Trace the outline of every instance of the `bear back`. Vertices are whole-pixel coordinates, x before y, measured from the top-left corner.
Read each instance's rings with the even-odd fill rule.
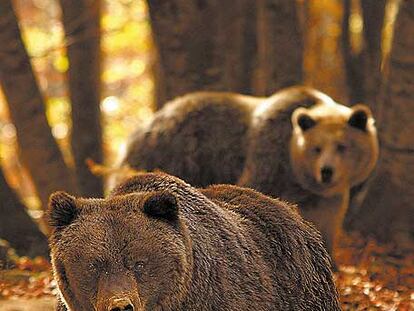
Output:
[[[139,127],[131,137],[123,164],[127,164],[132,168],[150,171],[158,169],[179,177],[194,185],[201,186],[217,183],[236,183],[242,171],[248,144],[246,140],[246,135],[249,126],[251,113],[259,100],[255,98],[231,93],[198,92],[189,94],[178,98],[166,104],[163,109],[157,112],[149,124]]]
[[[297,310],[339,310],[336,290],[332,278],[331,263],[318,232],[298,214],[296,207],[279,200],[270,198],[250,189],[229,185],[216,185],[203,189],[195,189],[178,178],[162,173],[143,174],[131,179],[116,189],[110,196],[116,196],[145,191],[165,191],[173,193],[179,203],[180,217],[188,228],[193,250],[194,262],[193,275],[202,276],[203,280],[195,279],[191,289],[191,295],[184,304],[193,306],[199,304],[198,300],[206,294],[204,280],[213,280],[215,288],[209,290],[214,293],[208,300],[214,301],[219,296],[231,295],[234,290],[242,297],[257,292],[249,302],[244,302],[238,306],[233,305],[223,297],[220,306],[215,306],[222,310],[243,310],[251,308],[258,310],[286,309]],[[246,286],[246,275],[252,284]],[[236,284],[242,284],[239,288]]]

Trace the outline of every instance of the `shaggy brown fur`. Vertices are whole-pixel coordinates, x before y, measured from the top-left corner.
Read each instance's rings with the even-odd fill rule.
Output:
[[[198,190],[177,178],[161,173],[139,175],[123,183],[106,199],[88,199],[76,198],[64,193],[56,193],[50,199],[49,220],[54,230],[50,238],[50,243],[54,273],[62,299],[58,310],[86,311],[129,310],[141,311],[148,310],[170,311],[209,310],[237,311],[248,310],[340,310],[337,296],[332,277],[329,258],[322,244],[319,234],[299,216],[294,207],[251,190],[229,185],[220,185]]]
[[[248,145],[247,136],[252,111],[258,102],[255,98],[236,94],[200,92],[187,95],[170,102],[160,111],[156,114],[149,125],[138,129],[132,136],[124,164],[128,163],[132,168],[150,170],[160,169],[173,175],[184,179],[192,185],[203,186],[219,183],[236,183],[242,172]]]

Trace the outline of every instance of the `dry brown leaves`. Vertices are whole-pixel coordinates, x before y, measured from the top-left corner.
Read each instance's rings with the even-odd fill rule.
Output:
[[[52,276],[50,263],[46,259],[39,257],[32,259],[25,257],[20,257],[15,262],[15,267],[12,269],[0,271],[0,299],[11,299],[15,297],[35,298],[47,295],[56,295],[55,282]]]
[[[341,244],[337,252],[337,260],[339,264],[339,271],[336,275],[336,281],[341,300],[343,310],[357,310],[355,311],[370,310],[405,311],[414,310],[414,254],[412,250],[402,251],[392,245],[380,245],[372,240],[366,241],[355,235],[341,238]]]
[[[340,270],[336,275],[336,281],[341,298],[342,307],[344,311],[351,310],[359,311],[366,310],[409,311],[414,310],[414,254],[407,251],[403,252],[390,245],[381,246],[373,241],[365,241],[355,236],[343,238],[337,253]],[[32,260],[22,256],[16,262],[16,268],[0,272],[0,299],[10,299],[14,297],[22,297],[31,298],[48,295],[54,295],[56,291],[49,264],[46,260],[39,258]]]

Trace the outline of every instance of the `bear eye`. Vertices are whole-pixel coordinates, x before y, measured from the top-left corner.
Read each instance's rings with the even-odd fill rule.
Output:
[[[93,272],[98,272],[104,270],[104,266],[103,263],[99,262],[100,261],[97,261],[89,263],[89,270]]]
[[[145,267],[145,263],[142,261],[138,261],[135,263],[133,268],[136,273],[141,274],[142,274],[143,271]]]
[[[342,154],[345,153],[345,152],[347,148],[347,146],[343,144],[338,144],[337,147],[337,151]]]
[[[313,153],[318,154],[320,154],[322,150],[322,148],[318,146],[317,146],[313,148]]]

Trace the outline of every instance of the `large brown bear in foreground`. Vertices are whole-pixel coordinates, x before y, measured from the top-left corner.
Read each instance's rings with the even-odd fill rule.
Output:
[[[61,299],[57,310],[86,311],[145,311],[177,311],[310,310],[340,310],[331,272],[330,260],[317,231],[300,217],[294,207],[251,190],[229,185],[212,186],[206,189],[196,189],[177,178],[159,173],[137,175],[122,184],[106,199],[93,199],[75,198],[65,193],[59,192],[51,196],[49,210],[49,222],[53,229],[50,239],[51,255],[54,273]]]
[[[378,141],[374,120],[368,107],[362,104],[350,108],[336,103],[327,95],[309,87],[293,87],[281,91],[268,98],[258,98],[228,93],[215,93],[205,92],[189,94],[169,103],[155,115],[152,121],[133,135],[123,163],[137,169],[151,170],[158,169],[180,177],[194,185],[201,186],[218,183],[232,183],[250,187],[266,194],[298,204],[304,217],[315,223],[322,233],[328,249],[332,255],[337,233],[341,228],[350,201],[355,206],[363,200],[364,184],[374,169],[378,156]]]

